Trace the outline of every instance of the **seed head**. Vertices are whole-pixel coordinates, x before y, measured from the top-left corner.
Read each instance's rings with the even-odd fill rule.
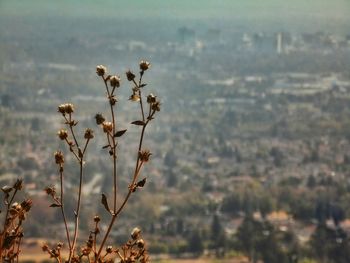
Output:
[[[136,243],[139,248],[143,248],[145,244],[144,240],[143,239],[139,239],[139,241],[138,239]]]
[[[65,104],[60,104],[58,107],[58,112],[62,113],[64,115],[66,113],[65,110]]]
[[[111,76],[110,79],[110,84],[113,88],[117,87],[118,89],[120,86],[120,77],[115,75],[116,76]]]
[[[150,93],[147,97],[147,103],[152,104],[156,102],[156,99],[157,97],[151,93],[151,95]]]
[[[133,74],[129,69],[126,73],[126,78],[127,76],[128,81],[133,81],[135,78],[135,74]]]
[[[105,119],[101,113],[97,113],[95,116],[95,118],[97,125],[98,125],[102,124],[105,120]]]
[[[113,128],[113,124],[114,123],[105,121],[102,123],[103,130],[105,133],[109,133],[112,132]]]
[[[53,197],[54,195],[55,197],[56,191],[56,190],[54,186],[48,186],[44,189],[46,193],[46,194]]]
[[[145,71],[149,69],[151,65],[148,61],[142,60],[141,59],[139,66],[140,66],[140,70],[143,71]]]
[[[132,230],[131,235],[132,239],[136,240],[140,234],[141,232],[141,230],[137,227],[136,227]]]
[[[94,222],[96,222],[96,223],[100,221],[100,217],[97,215],[95,216],[94,217]]]
[[[45,252],[47,252],[49,250],[49,246],[47,244],[43,244],[42,246],[42,250]]]
[[[94,137],[93,130],[92,130],[88,128],[88,129],[85,130],[84,138],[87,139],[93,139]]]
[[[104,76],[107,71],[107,68],[106,67],[102,65],[98,65],[96,68],[96,72],[98,76]]]
[[[65,106],[65,112],[69,114],[73,113],[74,111],[74,105],[70,103],[66,103]]]
[[[141,162],[148,162],[151,155],[151,152],[148,150],[144,150],[140,151],[138,155]]]
[[[64,157],[62,152],[60,151],[56,151],[54,154],[56,164],[62,165],[64,162]]]
[[[158,111],[159,113],[160,109],[160,105],[161,105],[159,101],[155,101],[157,102],[153,103],[151,107],[153,111]]]
[[[132,94],[129,98],[129,100],[134,101],[135,102],[140,101],[140,96],[136,94]]]
[[[107,254],[109,254],[113,252],[113,247],[111,246],[107,246],[106,249]]]
[[[21,207],[22,207],[24,211],[28,212],[31,208],[32,207],[32,203],[33,203],[31,199],[27,199],[25,200],[21,203]]]
[[[68,138],[68,134],[67,130],[63,129],[59,130],[57,134],[60,139],[62,140],[66,140]]]
[[[17,190],[21,190],[23,185],[23,180],[21,179],[17,179],[13,187],[13,188]]]

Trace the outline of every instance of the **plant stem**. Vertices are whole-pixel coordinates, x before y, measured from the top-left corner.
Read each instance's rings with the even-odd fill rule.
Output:
[[[80,211],[81,197],[83,178],[83,159],[82,157],[79,164],[80,166],[79,187],[78,196],[77,207],[75,213],[75,227],[73,240],[72,245],[70,249],[69,257],[68,262],[70,262],[71,258],[74,254],[78,233],[79,227],[79,217]]]
[[[110,104],[110,108],[113,126],[112,129],[112,141],[113,161],[113,212],[115,215],[117,204],[117,165],[116,144],[116,139],[114,136],[116,132],[116,120],[114,111],[112,103],[110,101],[109,106]],[[108,88],[107,82],[105,78],[103,77],[102,77],[104,81],[105,86],[109,99],[111,96],[111,94]]]
[[[71,249],[71,244],[69,232],[68,227],[64,210],[64,193],[63,176],[63,167],[60,167],[60,182],[61,198],[60,202],[61,206],[61,211],[65,227],[67,239],[69,247],[70,251]]]

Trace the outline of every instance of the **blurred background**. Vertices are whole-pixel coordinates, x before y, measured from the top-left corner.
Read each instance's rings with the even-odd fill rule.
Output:
[[[58,149],[69,152],[55,134],[63,125],[57,113],[57,105],[67,102],[74,103],[80,128],[91,127],[101,137],[93,118],[96,112],[108,113],[103,84],[95,72],[96,65],[102,64],[108,67],[108,72],[122,76],[122,86],[118,91],[118,121],[129,132],[121,139],[118,171],[121,197],[126,191],[136,155],[138,130],[129,123],[137,118],[137,107],[128,100],[132,88],[124,73],[129,69],[137,72],[140,59],[150,60],[152,67],[145,75],[146,91],[156,94],[162,102],[161,112],[148,131],[145,146],[153,151],[152,160],[143,173],[147,178],[146,187],[134,196],[112,231],[111,243],[120,244],[128,239],[131,230],[135,225],[142,228],[154,260],[170,262],[211,262],[262,262],[266,263],[301,262],[350,262],[350,2],[346,0],[278,0],[214,1],[150,0],[144,1],[110,0],[98,1],[0,0],[0,181],[2,185],[24,177],[26,194],[35,202],[25,227],[24,260],[43,260],[47,257],[39,249],[41,242],[65,239],[59,211],[49,208],[50,201],[44,194],[42,188],[59,180],[52,153]],[[112,181],[107,153],[100,148],[105,144],[101,138],[92,142],[87,162],[82,229],[88,235],[95,213],[108,217],[100,203],[100,192],[108,192]],[[72,161],[68,159],[66,186],[67,199],[76,199],[78,177]],[[73,207],[67,204],[68,216],[73,223]]]

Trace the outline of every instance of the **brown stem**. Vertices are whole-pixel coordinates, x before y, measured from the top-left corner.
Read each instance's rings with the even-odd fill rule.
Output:
[[[127,194],[119,208],[112,216],[111,221],[109,225],[106,233],[100,246],[99,250],[97,254],[97,261],[99,258],[105,243],[108,237],[116,218],[117,218],[125,206],[131,195],[133,191],[131,187]],[[134,173],[132,181],[130,185],[131,186],[135,184],[143,163],[140,164],[140,159],[138,155],[137,159]],[[147,120],[147,121],[143,127],[142,130],[139,143],[138,152],[141,150],[142,146],[143,139],[146,127],[150,120]]]
[[[108,103],[110,104],[110,108],[112,119],[113,126],[112,129],[112,137],[111,135],[112,140],[113,160],[113,210],[114,214],[116,212],[117,202],[117,164],[116,145],[116,139],[114,136],[116,132],[116,120],[112,103]],[[103,77],[102,76],[105,86],[108,96],[109,99],[111,95],[109,90],[108,87],[106,79]]]
[[[63,167],[60,167],[60,185],[61,199],[60,197],[61,212],[63,219],[64,222],[67,239],[68,244],[69,246],[70,251],[71,249],[71,244],[69,232],[66,218],[64,210],[64,194],[63,177]]]
[[[15,189],[15,190],[10,200],[7,204],[6,209],[6,214],[4,220],[5,220],[3,226],[4,224],[4,228],[1,234],[2,235],[6,232],[7,228],[7,222],[9,210],[12,202],[13,202],[14,198],[17,193],[18,189]],[[0,252],[1,254],[2,250],[0,247]]]
[[[78,196],[77,207],[75,213],[75,227],[73,240],[72,245],[70,249],[69,257],[68,262],[70,262],[71,258],[74,254],[78,233],[79,227],[79,216],[80,212],[81,196],[82,191],[83,175],[83,158],[81,158],[80,165],[79,187]]]
[[[73,129],[73,125],[71,124],[72,120],[71,118],[71,114],[69,114],[69,124],[68,124],[72,135],[74,140],[75,144],[79,150],[79,145],[74,132]],[[65,118],[66,120],[66,117]]]

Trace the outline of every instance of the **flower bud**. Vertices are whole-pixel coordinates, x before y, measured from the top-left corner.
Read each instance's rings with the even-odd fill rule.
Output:
[[[142,60],[141,59],[139,66],[140,66],[140,70],[145,71],[149,69],[151,65],[148,61]]]
[[[96,223],[100,221],[100,217],[97,215],[95,216],[94,217],[94,222],[96,222]]]
[[[113,125],[112,122],[109,122],[105,121],[102,123],[103,131],[106,133],[111,133],[113,129]]]
[[[64,157],[62,152],[60,151],[56,151],[54,154],[56,164],[62,165],[64,162]]]
[[[98,65],[96,68],[96,72],[98,76],[104,76],[107,71],[107,68],[106,67],[102,65]]]
[[[59,130],[57,134],[60,139],[62,140],[66,140],[68,138],[68,134],[67,130],[63,129]]]
[[[88,128],[88,129],[85,130],[84,138],[87,139],[93,139],[94,138],[93,131],[94,130],[92,130]]]
[[[133,81],[135,78],[135,74],[133,74],[129,69],[126,73],[126,74],[128,81]]]
[[[118,76],[111,76],[110,79],[110,84],[113,88],[118,87],[116,88],[120,87],[120,77]]]
[[[95,118],[97,125],[98,125],[102,124],[105,120],[105,119],[101,113],[97,113],[95,116]]]

